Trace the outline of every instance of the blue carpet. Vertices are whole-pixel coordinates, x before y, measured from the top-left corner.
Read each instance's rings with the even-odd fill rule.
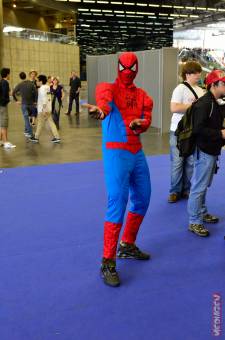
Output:
[[[117,261],[122,283],[121,287],[116,289],[105,286],[99,278],[99,269],[102,247],[103,222],[106,199],[101,161],[72,164],[5,169],[0,174],[1,192],[0,217],[0,340],[178,340],[211,340],[212,308],[212,294],[219,291],[224,297],[225,283],[225,242],[223,238],[225,231],[225,215],[224,206],[225,182],[224,178],[225,160],[224,154],[221,161],[221,168],[208,195],[208,204],[211,212],[220,216],[221,220],[218,225],[208,226],[212,237],[204,239],[187,232],[186,200],[174,205],[167,204],[169,181],[169,156],[148,157],[151,173],[153,190],[151,204],[137,241],[140,247],[152,253],[153,261],[145,262]]]

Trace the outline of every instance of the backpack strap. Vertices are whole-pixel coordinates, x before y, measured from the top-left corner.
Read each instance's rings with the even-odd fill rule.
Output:
[[[184,85],[189,88],[189,89],[193,94],[195,96],[196,100],[199,98],[197,94],[189,83],[185,82],[183,82]]]

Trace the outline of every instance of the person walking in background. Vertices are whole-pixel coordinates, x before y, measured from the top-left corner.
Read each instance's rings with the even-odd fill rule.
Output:
[[[10,90],[8,81],[10,77],[10,69],[8,68],[2,68],[1,72],[0,89],[0,136],[1,144],[4,148],[9,149],[17,147],[8,141],[8,126],[9,122],[8,111],[8,104],[10,101],[9,94]]]
[[[202,69],[200,64],[194,61],[189,61],[184,64],[182,68],[182,74],[183,82],[177,86],[173,92],[171,102],[171,112],[173,113],[171,121],[170,132],[170,149],[171,171],[171,181],[170,192],[168,200],[169,203],[173,203],[177,202],[181,198],[188,198],[191,183],[190,182],[192,176],[193,170],[193,156],[191,156],[185,159],[185,158],[179,156],[179,151],[177,147],[177,137],[175,136],[175,132],[177,128],[179,122],[188,108],[196,100],[204,94],[204,90],[197,85],[199,81],[201,75]]]
[[[22,81],[15,87],[12,94],[15,101],[19,104],[21,104],[21,107],[24,119],[25,126],[24,135],[29,138],[33,136],[33,131],[30,123],[29,116],[31,114],[36,102],[37,98],[37,90],[33,82],[29,80],[26,79],[26,74],[22,71],[19,75],[19,76]],[[18,93],[21,97],[21,103],[16,96]]]
[[[72,110],[73,101],[75,100],[76,106],[76,114],[79,114],[79,95],[81,87],[81,82],[79,77],[77,76],[75,71],[72,71],[69,85],[70,85],[69,99],[69,103],[68,112],[65,113],[68,115],[70,115]]]
[[[45,124],[45,122],[48,122],[51,131],[53,135],[52,143],[60,143],[60,140],[58,132],[56,127],[53,121],[51,112],[52,110],[52,105],[50,89],[49,85],[47,83],[47,77],[44,75],[39,75],[38,78],[38,84],[40,87],[38,91],[38,100],[37,104],[38,116],[38,120],[37,129],[34,137],[31,137],[30,140],[31,142],[38,143],[39,141],[39,137],[42,129]]]
[[[56,77],[53,78],[53,83],[50,87],[50,91],[52,96],[52,116],[54,121],[57,128],[58,130],[59,128],[59,123],[60,113],[62,106],[62,101],[64,97],[64,93],[62,85],[59,84],[59,79]]]
[[[32,108],[30,114],[29,112],[30,118],[30,122],[32,126],[35,126],[37,117],[37,108],[35,104]],[[37,90],[38,90],[37,79],[37,71],[33,70],[29,72],[29,76],[31,81],[34,85],[36,89]],[[37,96],[35,102],[36,105],[37,100]],[[36,92],[37,94],[37,91]]]

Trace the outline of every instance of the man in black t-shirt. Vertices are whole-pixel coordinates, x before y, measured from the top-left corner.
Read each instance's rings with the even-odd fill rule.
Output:
[[[219,105],[218,100],[225,95],[225,76],[218,70],[214,70],[207,75],[206,79],[207,93],[203,96],[194,104],[192,113],[193,119],[193,131],[196,141],[196,149],[194,153],[194,169],[188,203],[189,225],[189,230],[199,236],[205,237],[209,235],[209,231],[205,228],[203,223],[217,223],[219,218],[208,213],[206,202],[207,189],[210,185],[217,166],[216,165],[216,161],[221,152],[221,148],[225,143],[225,129],[223,128],[224,114],[224,110],[223,106]]]
[[[73,102],[75,99],[76,105],[76,114],[79,114],[79,94],[81,87],[81,82],[79,77],[77,76],[75,71],[72,71],[69,86],[70,84],[69,102],[68,112],[65,114],[69,115],[71,114]]]
[[[8,81],[10,76],[10,69],[8,68],[4,68],[1,70],[0,91],[0,139],[0,143],[4,148],[9,149],[13,148],[16,146],[14,145],[8,141],[8,124],[9,120],[8,113],[8,104],[10,101],[9,95],[10,91],[9,85]]]

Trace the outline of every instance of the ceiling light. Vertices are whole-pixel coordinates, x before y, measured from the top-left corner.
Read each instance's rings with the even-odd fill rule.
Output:
[[[12,32],[20,32],[24,30],[23,28],[19,27],[9,26],[7,26],[3,28],[3,32],[5,33]]]
[[[141,12],[136,12],[136,14],[143,15],[154,15],[155,13]]]

